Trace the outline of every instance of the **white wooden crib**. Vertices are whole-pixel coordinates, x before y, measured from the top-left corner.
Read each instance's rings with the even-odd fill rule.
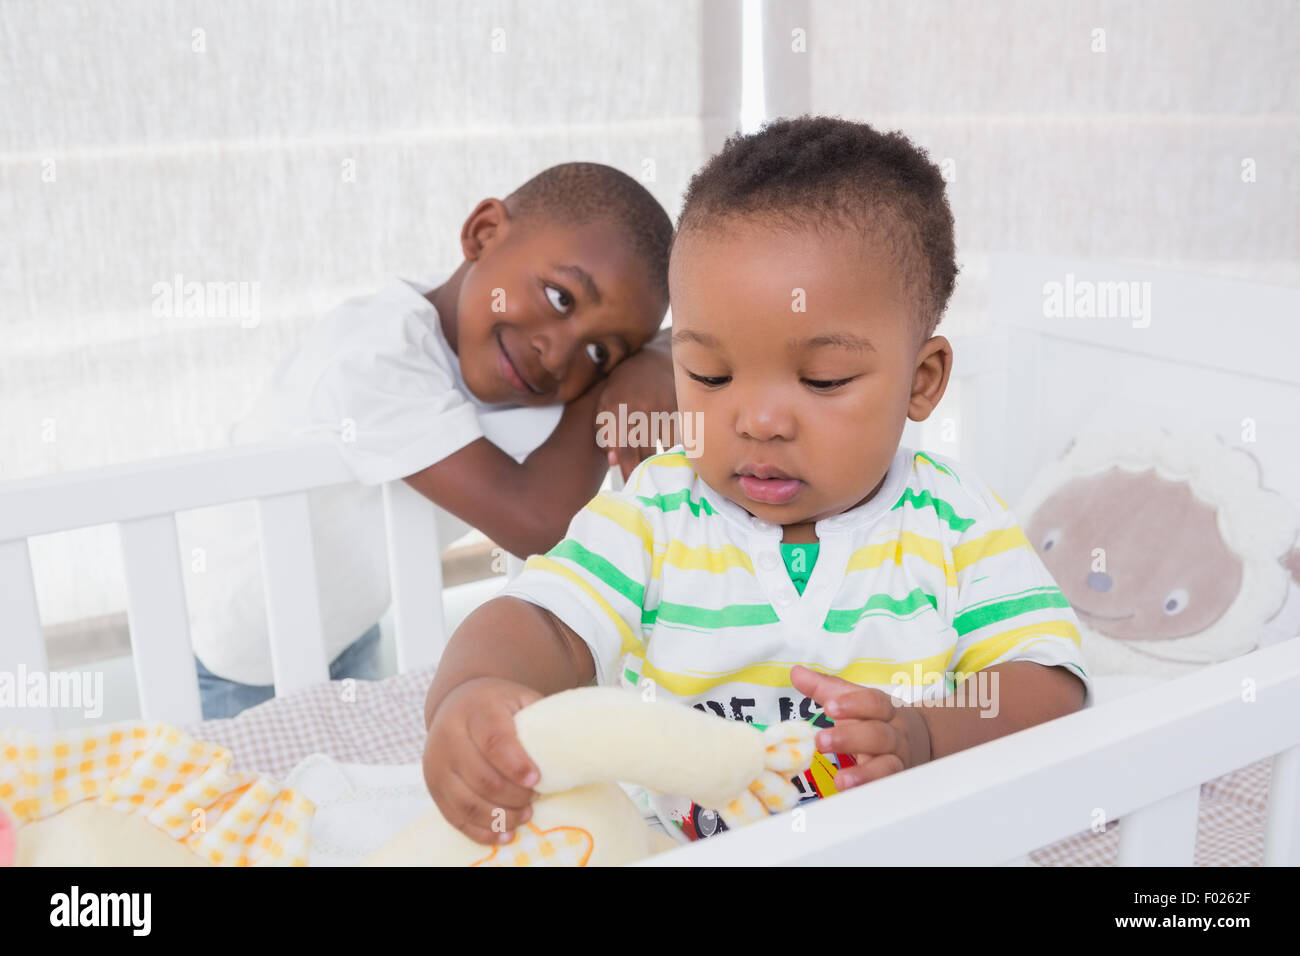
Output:
[[[985,744],[733,833],[651,858],[646,865],[865,864],[1012,864],[1054,840],[1121,818],[1120,865],[1192,865],[1200,783],[1261,759],[1274,758],[1264,856],[1267,865],[1300,865],[1300,639],[1285,641],[1181,679]],[[1013,504],[1036,465],[1059,453],[1072,430],[1106,410],[1135,411],[1140,404],[1215,424],[1254,409],[1279,474],[1293,476],[1292,496],[1300,486],[1300,375],[1291,361],[1300,332],[1300,292],[1104,265],[1007,256],[994,261],[993,327],[985,338],[955,341],[954,385],[963,418],[945,422],[947,402],[923,429],[910,424],[905,442],[966,459]],[[257,500],[276,693],[290,693],[327,679],[306,498],[307,490],[350,480],[346,468],[328,444],[290,447],[242,448],[0,484],[0,671],[47,670],[27,540],[31,536],[113,522],[118,525],[126,577],[130,634],[142,717],[184,724],[200,718],[176,530],[176,512],[245,499]],[[439,546],[432,505],[400,481],[384,487],[398,665],[405,672],[435,664],[445,642]],[[1154,321],[1137,336],[1110,322],[1046,323],[1042,311],[1043,282],[1066,276],[1153,282]],[[23,708],[3,714],[3,720],[40,729],[53,726],[50,712]],[[1254,687],[1254,700],[1243,700],[1246,681]],[[1151,394],[1178,396],[1152,404]]]

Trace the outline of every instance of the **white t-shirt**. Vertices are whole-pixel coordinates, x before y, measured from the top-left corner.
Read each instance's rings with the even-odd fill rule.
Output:
[[[483,403],[468,390],[435,308],[424,295],[446,280],[443,275],[427,283],[398,279],[380,291],[351,299],[320,319],[301,346],[285,358],[247,416],[231,429],[232,444],[286,441],[313,435],[332,435],[358,483],[312,490],[308,494],[327,659],[332,660],[383,616],[390,602],[381,484],[419,472],[480,437],[487,437],[520,462],[548,437],[562,415],[562,406],[528,407]],[[245,683],[265,685],[273,683],[255,506],[251,501],[182,514],[178,520],[194,651],[214,674]],[[443,509],[437,509],[439,540],[444,549],[472,528]]]

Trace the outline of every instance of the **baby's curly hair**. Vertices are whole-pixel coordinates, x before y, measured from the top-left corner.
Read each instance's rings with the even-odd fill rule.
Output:
[[[900,132],[881,133],[869,125],[836,117],[805,115],[771,121],[755,133],[731,135],[723,147],[689,182],[673,243],[686,233],[725,225],[726,220],[752,218],[790,228],[848,228],[884,244],[902,271],[904,282],[917,304],[913,329],[918,346],[933,335],[954,289],[957,273],[953,216],[946,197],[944,178],[925,152]]]

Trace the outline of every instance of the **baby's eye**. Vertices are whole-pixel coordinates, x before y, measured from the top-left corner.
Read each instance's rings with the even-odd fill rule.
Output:
[[[838,380],[811,380],[805,379],[804,381],[815,389],[822,390],[829,390],[851,382],[853,378],[846,378]]]
[[[709,377],[700,376],[693,373],[688,373],[692,379],[709,386],[720,386],[730,380],[730,376]]]
[[[573,301],[572,297],[562,289],[557,287],[548,285],[546,288],[546,294],[551,303],[556,310],[562,312],[567,312],[572,305]]]
[[[599,343],[589,343],[587,346],[588,354],[592,361],[596,364],[598,368],[603,368],[608,360],[609,356],[609,350]]]

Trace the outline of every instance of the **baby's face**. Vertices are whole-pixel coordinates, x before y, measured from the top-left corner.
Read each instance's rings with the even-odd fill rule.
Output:
[[[655,335],[665,310],[650,290],[643,268],[615,227],[603,222],[580,227],[540,226],[516,228],[507,220],[486,232],[482,250],[461,284],[457,307],[457,351],[466,385],[481,401],[533,406],[563,404],[577,397]]]
[[[674,247],[669,273],[677,402],[683,416],[694,413],[698,427],[696,469],[709,485],[761,519],[786,526],[785,541],[815,541],[813,523],[859,505],[879,488],[896,452],[909,411],[917,354],[902,288],[889,261],[846,233],[790,232],[745,222],[728,225],[728,233],[687,231]],[[776,473],[786,478],[757,477]]]

